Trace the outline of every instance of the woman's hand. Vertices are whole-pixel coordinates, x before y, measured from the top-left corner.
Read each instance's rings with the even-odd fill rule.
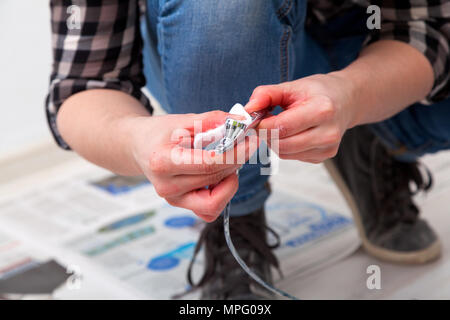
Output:
[[[258,147],[257,142],[247,140],[225,154],[217,155],[212,152],[191,148],[194,132],[195,121],[201,122],[203,131],[216,127],[224,122],[227,117],[241,118],[219,111],[214,111],[201,114],[186,114],[131,118],[125,124],[130,135],[130,147],[136,164],[151,182],[160,196],[166,199],[169,204],[191,210],[204,220],[210,222],[217,218],[238,189],[238,179],[236,171],[249,157]]]
[[[369,45],[362,50],[357,59],[344,69],[324,75],[315,75],[287,83],[257,87],[246,107],[248,112],[279,105],[285,110],[278,115],[261,121],[259,128],[279,129],[279,154],[281,158],[317,163],[333,157],[337,152],[340,141],[346,129],[358,125],[382,121],[391,117],[416,102],[426,97],[433,85],[434,79],[432,66],[426,57],[419,51],[406,43],[393,40],[380,40]]]
[[[62,136],[72,149],[89,161],[121,175],[133,176],[143,174],[152,182],[158,194],[173,205],[191,210],[207,222],[215,220],[238,189],[238,179],[235,172],[257,148],[258,140],[249,139],[223,155],[215,155],[202,150],[193,150],[191,147],[196,125],[199,125],[198,131],[205,131],[224,123],[227,117],[239,119],[242,117],[219,111],[208,112],[201,114],[184,114],[157,116],[151,116],[145,108],[136,99],[121,91],[104,89],[92,89],[75,94],[65,101],[58,113],[57,123]]]
[[[260,86],[255,89],[245,109],[250,112],[279,105],[284,109],[280,114],[270,116],[262,120],[257,129],[267,129],[269,138],[271,129],[277,129],[279,133],[278,150],[274,150],[283,159],[292,159],[314,163],[319,163],[336,155],[343,134],[353,121],[352,98],[350,94],[352,90],[350,83],[334,74],[315,75],[290,82],[273,85]],[[266,141],[270,144],[271,138]]]

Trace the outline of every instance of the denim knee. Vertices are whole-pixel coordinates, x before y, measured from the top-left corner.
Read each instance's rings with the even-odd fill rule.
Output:
[[[222,1],[208,0],[185,1],[173,0],[164,3],[159,14],[156,24],[158,44],[165,93],[168,103],[168,113],[184,113],[188,112],[199,113],[216,109],[227,110],[236,102],[245,103],[258,85],[280,82],[280,42],[283,32],[282,27],[276,15],[276,9],[272,1],[251,0],[247,1],[233,0]]]

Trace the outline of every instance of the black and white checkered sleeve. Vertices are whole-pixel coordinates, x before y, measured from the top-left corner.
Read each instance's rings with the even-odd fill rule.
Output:
[[[46,110],[48,122],[52,133],[58,145],[65,149],[70,149],[59,133],[56,123],[56,118],[59,108],[67,98],[78,92],[90,89],[103,88],[119,90],[129,94],[136,98],[151,112],[152,108],[147,97],[142,93],[141,88],[146,84],[142,69],[142,41],[140,31],[140,9],[137,0],[124,1],[120,0],[52,0],[50,4],[53,57],[53,63],[49,90],[46,100]],[[67,19],[73,14],[79,14],[79,29],[75,20],[70,20],[68,25]],[[76,5],[76,11],[72,11],[71,5]],[[78,16],[71,16],[76,19]]]
[[[450,0],[384,0],[382,1],[371,1],[375,4],[379,4],[381,8],[381,30],[375,30],[369,36],[367,43],[383,39],[390,39],[401,41],[409,44],[421,52],[430,62],[433,68],[435,79],[433,87],[431,91],[425,99],[421,102],[425,104],[431,104],[450,97]]]

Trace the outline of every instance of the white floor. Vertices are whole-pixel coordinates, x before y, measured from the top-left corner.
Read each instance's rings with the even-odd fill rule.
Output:
[[[417,199],[422,211],[422,215],[435,229],[440,236],[443,247],[443,255],[438,261],[422,266],[411,266],[399,265],[383,262],[370,257],[361,249],[348,258],[312,275],[286,285],[285,289],[304,299],[450,299],[450,166],[450,153],[446,152],[424,159],[433,172],[435,185],[432,191],[426,196]],[[369,265],[379,265],[381,272],[381,289],[368,290],[366,282],[369,275],[366,271]]]

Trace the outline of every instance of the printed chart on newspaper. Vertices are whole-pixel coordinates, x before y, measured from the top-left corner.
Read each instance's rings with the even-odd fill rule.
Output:
[[[16,231],[20,235],[26,235],[27,241],[40,241],[43,245],[59,249],[55,252],[71,252],[71,259],[65,263],[77,264],[76,257],[95,266],[94,270],[116,280],[131,291],[138,293],[137,297],[168,299],[187,291],[186,270],[204,222],[187,210],[170,206],[157,196],[150,182],[144,177],[126,177],[118,176],[80,161],[73,161],[39,174],[32,183],[12,197],[0,200],[0,227]],[[352,253],[360,245],[350,214],[341,208],[334,208],[332,202],[320,201],[302,191],[302,187],[293,188],[289,181],[284,185],[275,179],[273,191],[266,206],[268,224],[281,236],[281,245],[276,250],[285,279],[278,279],[280,284],[292,278],[304,275]],[[203,265],[201,253],[194,268],[194,277],[201,277]],[[307,171],[298,171],[298,177],[304,182],[303,188],[311,190],[313,184],[307,184]],[[316,184],[316,190],[325,189],[329,181],[323,181],[321,186]],[[84,298],[80,290],[80,297],[71,293],[70,298]],[[0,265],[6,261],[0,251]],[[196,293],[185,296],[195,299]]]

